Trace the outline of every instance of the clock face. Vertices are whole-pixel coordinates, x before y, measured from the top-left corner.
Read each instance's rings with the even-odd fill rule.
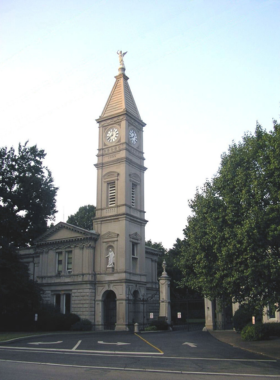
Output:
[[[108,142],[115,142],[117,139],[119,135],[119,132],[117,128],[111,128],[107,131],[106,138]]]
[[[131,143],[135,145],[137,142],[137,134],[135,130],[133,129],[132,128],[129,132],[129,139]]]

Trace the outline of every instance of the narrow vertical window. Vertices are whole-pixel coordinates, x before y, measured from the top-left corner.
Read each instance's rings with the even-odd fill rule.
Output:
[[[271,318],[275,318],[275,314],[276,308],[274,304],[272,303],[270,303],[268,307],[268,317]]]
[[[131,200],[131,205],[132,207],[136,207],[136,189],[137,185],[133,183],[132,184]]]
[[[62,273],[62,252],[58,252],[57,255],[57,273],[60,274]]]
[[[68,274],[72,273],[72,251],[67,251],[66,254],[66,267],[67,273],[70,273]]]
[[[55,308],[58,310],[56,311],[60,311],[61,305],[61,295],[59,294],[55,294],[54,297],[54,302]]]
[[[116,202],[116,186],[115,182],[112,182],[108,184],[108,205],[111,206],[115,206]]]
[[[132,256],[135,257],[137,256],[137,244],[136,243],[132,243]]]
[[[65,294],[65,305],[64,309],[65,313],[66,314],[71,312],[71,294]]]

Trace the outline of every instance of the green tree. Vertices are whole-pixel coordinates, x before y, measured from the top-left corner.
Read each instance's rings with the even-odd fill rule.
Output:
[[[58,189],[54,186],[51,174],[47,167],[42,164],[46,154],[35,146],[29,147],[26,142],[24,145],[19,144],[17,154],[13,147],[9,150],[5,147],[0,149],[0,306],[0,329],[17,329],[28,328],[34,317],[34,310],[38,307],[40,300],[40,290],[37,284],[29,278],[27,266],[20,261],[17,251],[17,247],[31,245],[34,239],[47,230],[47,222],[54,219],[55,211],[55,197]]]
[[[10,244],[12,243],[17,246],[23,246],[31,244],[35,238],[46,231],[48,221],[53,220],[56,212],[55,205],[55,200],[57,189],[54,185],[51,173],[43,163],[46,153],[35,146],[28,147],[27,142],[23,145],[19,144],[18,153],[15,152],[14,148],[7,149],[6,147],[0,149],[0,245],[5,241]]]
[[[161,242],[152,242],[152,240],[145,241],[146,246],[159,250],[163,254],[158,258],[157,269],[157,273],[159,278],[162,274],[163,270],[162,264],[165,259],[166,265],[166,270],[170,279],[170,295],[172,301],[178,298],[183,298],[189,296],[191,292],[194,296],[195,293],[193,292],[185,286],[180,286],[181,281],[183,276],[182,272],[177,263],[179,259],[181,252],[182,245],[182,241],[178,238],[172,248],[169,250],[166,249]]]
[[[67,223],[77,226],[84,229],[91,230],[93,229],[93,218],[95,217],[96,207],[92,205],[86,205],[81,207],[80,207],[78,211],[74,214],[69,216],[67,220]]]
[[[0,247],[0,306],[0,331],[29,329],[33,327],[32,324],[34,320],[34,314],[39,308],[41,297],[40,289],[37,283],[30,279],[27,266],[19,259],[16,249],[14,247],[4,243],[4,245]]]
[[[275,122],[272,132],[267,132],[258,124],[254,134],[245,134],[241,143],[231,145],[228,152],[222,155],[221,165],[215,178],[211,181],[207,181],[202,189],[196,192],[194,199],[189,202],[193,215],[188,218],[188,223],[184,231],[185,237],[179,264],[184,276],[181,283],[201,292],[211,299],[218,298],[224,303],[232,299],[237,302],[247,302],[253,309],[259,309],[271,303],[280,303],[280,279],[279,275],[280,263],[280,125]]]

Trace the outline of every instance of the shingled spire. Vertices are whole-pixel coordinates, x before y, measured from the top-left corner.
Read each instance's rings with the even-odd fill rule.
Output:
[[[123,53],[120,51],[118,51],[120,63],[119,70],[118,68],[119,73],[116,77],[115,76],[116,80],[107,102],[101,115],[100,118],[110,117],[123,112],[126,111],[135,117],[141,120],[141,118],[137,107],[130,88],[128,82],[128,78],[125,74],[125,68],[123,60],[123,56],[127,53]]]

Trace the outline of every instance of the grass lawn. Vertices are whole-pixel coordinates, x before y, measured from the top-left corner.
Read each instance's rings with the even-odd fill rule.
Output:
[[[33,332],[35,331],[31,332],[0,332],[0,343],[6,341],[13,339],[24,337],[40,335],[45,335],[62,334],[66,334],[64,335],[71,334],[90,334],[94,332],[92,331],[41,331]]]
[[[28,336],[37,335],[41,335],[45,333],[39,332],[0,332],[0,342],[1,342],[17,338]]]

